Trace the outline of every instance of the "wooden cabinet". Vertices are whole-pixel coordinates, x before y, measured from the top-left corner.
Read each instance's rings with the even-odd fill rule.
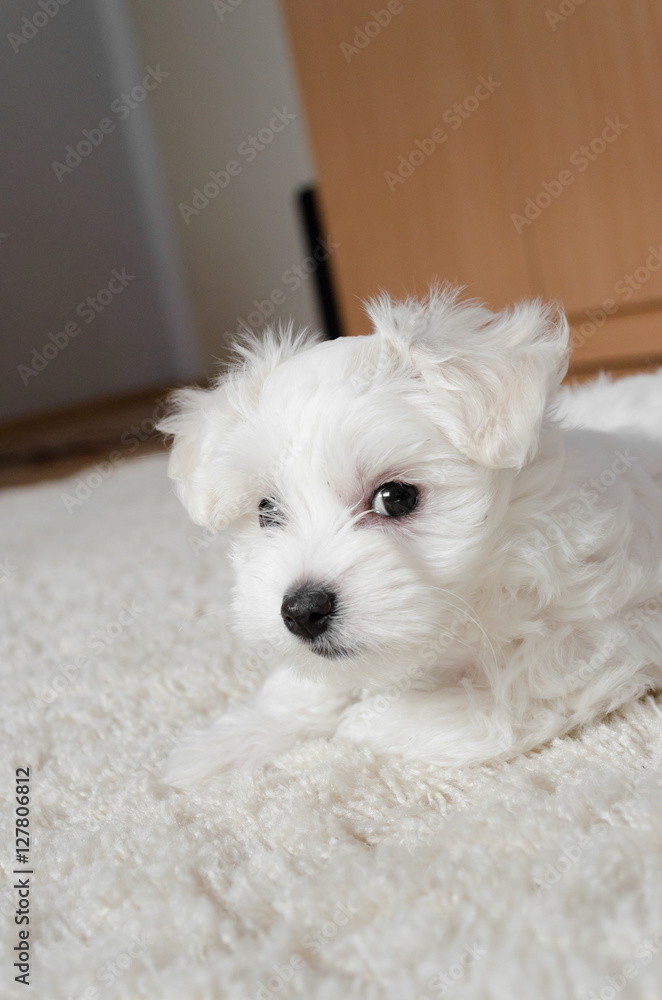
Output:
[[[576,368],[639,365],[662,359],[662,0],[475,0],[283,0],[317,165],[322,206],[330,234],[340,245],[331,262],[346,328],[352,335],[368,330],[360,301],[385,287],[391,294],[422,293],[434,279],[457,281],[495,309],[530,295],[561,299],[569,315],[577,343],[573,359]]]

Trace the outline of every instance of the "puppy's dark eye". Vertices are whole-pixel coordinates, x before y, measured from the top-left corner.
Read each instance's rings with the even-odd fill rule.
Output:
[[[261,528],[282,526],[284,519],[283,513],[277,502],[274,498],[263,498],[259,504],[259,521]]]
[[[394,482],[390,482],[378,487],[372,499],[372,510],[381,516],[398,517],[410,514],[417,505],[419,494],[417,488],[410,484]]]

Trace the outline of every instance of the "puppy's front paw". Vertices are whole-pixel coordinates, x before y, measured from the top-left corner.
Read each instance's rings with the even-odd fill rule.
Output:
[[[289,728],[280,724],[278,719],[268,717],[253,710],[245,709],[224,716],[209,729],[192,734],[171,754],[166,763],[163,776],[164,781],[177,787],[183,787],[215,775],[241,769],[252,771],[295,743],[296,738]]]

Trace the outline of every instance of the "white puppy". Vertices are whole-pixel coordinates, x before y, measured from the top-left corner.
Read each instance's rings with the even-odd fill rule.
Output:
[[[525,752],[636,699],[662,683],[662,373],[570,391],[557,389],[566,369],[568,326],[563,316],[539,303],[522,304],[496,315],[444,289],[423,302],[378,300],[370,308],[374,335],[323,342],[300,335],[268,333],[238,346],[242,361],[210,391],[187,389],[177,393],[175,411],[161,427],[175,438],[169,472],[194,522],[212,529],[232,522],[236,624],[245,638],[279,649],[281,665],[270,675],[253,703],[227,713],[214,726],[175,751],[168,764],[168,780],[180,785],[233,767],[258,765],[305,738],[332,736],[433,763],[468,764]]]

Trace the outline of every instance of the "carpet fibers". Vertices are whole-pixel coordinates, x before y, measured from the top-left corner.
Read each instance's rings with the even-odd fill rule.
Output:
[[[0,996],[57,1000],[305,998],[309,1000],[418,1000],[449,995],[458,1000],[658,1000],[662,995],[662,700],[649,698],[574,737],[564,738],[511,764],[456,771],[401,763],[326,740],[301,745],[256,776],[213,780],[186,793],[168,788],[158,779],[165,756],[180,736],[212,722],[228,704],[249,694],[267,668],[268,650],[247,655],[230,633],[227,607],[230,575],[222,538],[212,541],[189,524],[168,483],[163,456],[128,461],[106,476],[87,472],[66,481],[10,491],[0,497],[0,571],[2,700],[2,942]],[[16,862],[15,770],[29,767],[30,861]],[[29,929],[29,988],[15,981],[20,929]],[[30,925],[14,923],[22,906]]]

